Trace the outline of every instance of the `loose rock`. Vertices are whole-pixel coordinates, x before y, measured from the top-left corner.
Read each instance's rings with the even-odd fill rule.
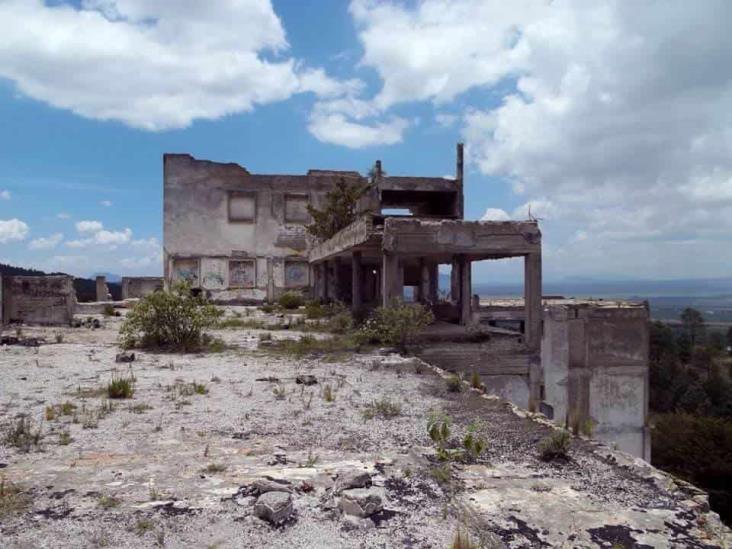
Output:
[[[383,509],[383,491],[376,488],[356,488],[343,491],[338,504],[340,510],[346,514],[362,518],[365,518]]]
[[[275,525],[279,525],[286,521],[293,513],[292,499],[290,493],[273,491],[262,494],[257,500],[254,506],[254,514],[259,518],[267,521]]]

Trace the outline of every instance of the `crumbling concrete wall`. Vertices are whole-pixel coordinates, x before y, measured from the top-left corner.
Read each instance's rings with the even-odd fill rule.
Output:
[[[52,276],[5,276],[0,280],[2,305],[2,322],[6,324],[11,323],[16,323],[51,325],[69,324],[73,317],[76,301],[76,297],[73,285],[73,277],[65,275],[56,275]]]
[[[542,340],[541,359],[545,397],[544,402],[549,405],[555,422],[615,444],[622,450],[650,461],[650,437],[647,426],[648,406],[648,310],[646,306],[619,304],[610,305],[590,304],[548,306],[544,313],[544,331]]]
[[[321,206],[326,192],[341,178],[351,181],[363,181],[357,172],[338,172],[311,170],[305,175],[254,175],[239,165],[200,161],[188,155],[169,155],[164,156],[164,231],[165,281],[188,280],[193,287],[205,290],[214,300],[223,302],[272,300],[288,289],[309,289],[311,275],[307,260],[308,238],[305,227],[309,220],[307,205]]]
[[[122,277],[121,284],[121,293],[122,299],[137,298],[142,298],[156,291],[163,289],[164,286],[163,277]]]

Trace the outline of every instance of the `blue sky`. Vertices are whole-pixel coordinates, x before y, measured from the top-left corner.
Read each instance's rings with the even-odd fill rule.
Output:
[[[732,72],[727,61],[732,42],[722,23],[731,6],[711,1],[695,7],[672,2],[662,9],[632,3],[518,2],[514,5],[474,0],[405,2],[284,0],[216,1],[204,14],[194,1],[88,0],[76,3],[0,0],[0,261],[87,276],[96,271],[158,275],[161,235],[162,153],[188,152],[199,158],[237,162],[258,173],[303,173],[310,168],[354,169],[364,172],[379,158],[389,174],[453,175],[456,141],[467,142],[466,218],[525,218],[529,203],[541,221],[545,237],[545,270],[548,280],[580,276],[611,278],[675,278],[731,275],[732,214]],[[517,263],[477,266],[478,279],[508,280],[517,273]]]

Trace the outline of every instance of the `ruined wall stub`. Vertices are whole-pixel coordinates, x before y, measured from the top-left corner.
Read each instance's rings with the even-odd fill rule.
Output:
[[[76,296],[73,286],[73,277],[66,275],[56,275],[52,276],[3,276],[0,282],[2,286],[2,319],[4,323],[17,323],[51,325],[58,325],[69,324],[73,317],[76,300]]]
[[[137,298],[142,298],[158,290],[162,290],[164,285],[162,277],[122,277],[121,284],[121,295],[122,299]]]
[[[582,431],[591,432],[593,437],[615,443],[622,450],[645,459],[650,460],[650,437],[646,423],[648,412],[648,309],[644,306],[563,305],[550,307],[545,311],[541,358],[546,403],[551,405],[555,422]]]

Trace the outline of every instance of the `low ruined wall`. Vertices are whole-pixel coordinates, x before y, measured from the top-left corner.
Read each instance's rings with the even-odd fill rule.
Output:
[[[123,277],[121,281],[121,295],[122,299],[137,298],[142,298],[158,290],[162,290],[164,286],[163,279],[162,277]]]
[[[28,324],[41,324],[46,325],[69,324],[73,317],[76,300],[72,277],[64,275],[56,276],[4,276],[1,281],[2,291],[2,322],[6,324],[20,322]]]
[[[648,410],[648,309],[641,306],[608,307],[588,305],[562,305],[545,309],[541,357],[545,395],[544,402],[551,407],[554,421],[589,434],[595,438],[616,444],[622,451],[650,460],[650,440],[646,422]]]

